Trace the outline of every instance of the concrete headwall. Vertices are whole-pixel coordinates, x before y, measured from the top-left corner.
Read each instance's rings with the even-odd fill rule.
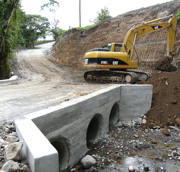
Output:
[[[59,162],[59,167],[51,169],[51,172],[55,172],[71,167],[81,159],[84,156],[91,146],[91,145],[95,143],[108,132],[110,128],[115,126],[119,120],[134,120],[139,118],[150,109],[152,97],[152,85],[143,85],[139,86],[135,85],[115,85],[85,96],[63,103],[60,105],[27,115],[25,120],[16,120],[15,122],[17,129],[18,136],[24,141],[25,153],[29,162],[33,172],[48,172],[46,165],[41,168],[40,163],[42,158],[43,164],[53,163]],[[39,141],[36,145],[31,141],[29,144],[29,140],[36,140],[38,134],[45,136],[51,144],[47,143],[42,147],[43,142]],[[41,153],[42,149],[48,149],[53,151],[49,153],[49,157]],[[27,123],[31,123],[32,121],[35,125],[27,128]],[[56,149],[56,153],[53,148],[49,149],[53,145]],[[27,140],[27,135],[31,136]],[[43,133],[40,134],[38,130],[39,130]],[[30,127],[36,128],[33,130]],[[34,133],[36,129],[38,132]],[[59,157],[56,157],[57,153]],[[35,135],[29,133],[33,133]],[[43,162],[47,161],[47,163]]]

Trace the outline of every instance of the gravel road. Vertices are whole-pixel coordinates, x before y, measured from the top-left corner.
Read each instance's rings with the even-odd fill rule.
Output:
[[[53,44],[54,43],[48,43],[39,45],[34,49],[20,51],[13,59],[14,64],[13,65],[14,73],[21,78],[17,81],[12,83],[0,84],[0,123],[6,121],[11,121],[17,118],[20,118],[29,113],[44,109],[53,106],[57,105],[65,101],[69,101],[71,99],[88,94],[102,88],[108,87],[108,85],[98,84],[94,84],[86,83],[83,78],[83,72],[74,70],[70,68],[59,66],[53,59],[50,55],[50,50]]]

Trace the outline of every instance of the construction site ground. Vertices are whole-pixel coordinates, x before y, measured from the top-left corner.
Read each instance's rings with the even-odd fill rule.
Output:
[[[7,120],[13,120],[22,117],[27,114],[33,112],[57,105],[64,101],[69,101],[70,99],[85,95],[100,89],[104,88],[109,86],[105,84],[93,84],[85,82],[83,78],[83,72],[74,70],[70,68],[61,66],[54,62],[50,55],[50,49],[54,43],[47,43],[36,46],[36,49],[24,50],[20,51],[12,61],[14,75],[16,75],[20,78],[16,81],[11,83],[1,83],[0,86],[0,122]]]
[[[180,132],[178,120],[180,117],[180,70],[173,72],[155,72],[150,80],[145,82],[154,86],[153,100],[151,109],[146,115],[147,124],[141,125],[133,122],[125,125],[120,126],[110,131],[110,133],[97,144],[93,146],[91,151],[87,154],[91,154],[97,161],[96,165],[88,169],[83,169],[80,163],[69,171],[86,171],[90,172],[94,171],[103,172],[120,172],[128,172],[129,165],[133,165],[137,172],[147,171],[148,170],[152,172],[180,172]],[[64,101],[68,101],[71,99],[88,94],[97,90],[108,87],[108,84],[98,84],[86,83],[83,78],[83,72],[58,65],[53,59],[50,54],[50,48],[53,43],[50,43],[41,45],[32,50],[23,50],[19,52],[13,60],[13,66],[14,74],[19,76],[20,79],[11,83],[5,83],[0,85],[0,121],[1,125],[0,129],[0,136],[5,140],[7,133],[2,129],[6,127],[1,124],[5,121],[12,121],[17,118],[20,118],[29,113],[59,104]],[[1,149],[1,155],[0,168],[5,161],[3,157],[4,155],[4,149]]]

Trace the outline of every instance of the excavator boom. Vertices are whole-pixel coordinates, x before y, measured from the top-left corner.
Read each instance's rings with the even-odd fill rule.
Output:
[[[141,24],[142,25],[132,27],[127,33],[124,40],[122,48],[122,52],[127,52],[127,55],[128,53],[131,61],[132,59],[133,53],[136,40],[141,36],[142,36],[149,33],[157,31],[164,28],[167,28],[167,56],[174,55],[175,53],[173,47],[176,43],[176,32],[177,22],[177,18],[175,15],[172,15],[154,20]],[[168,21],[166,20],[169,19]]]

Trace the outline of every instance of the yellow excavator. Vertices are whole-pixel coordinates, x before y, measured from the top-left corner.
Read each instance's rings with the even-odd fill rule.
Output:
[[[159,29],[167,28],[167,56],[174,56],[175,54],[174,47],[176,43],[176,38],[177,18],[175,15],[171,15],[165,17],[146,22],[137,26],[133,26],[127,33],[125,36],[123,43],[112,43],[108,44],[107,48],[95,48],[86,53],[84,59],[84,67],[89,69],[89,68],[94,70],[84,72],[84,79],[87,81],[103,81],[123,83],[135,83],[138,81],[145,81],[149,79],[150,75],[145,72],[127,70],[130,69],[138,69],[138,62],[132,60],[135,44],[137,39],[141,36],[153,32],[161,30]]]

